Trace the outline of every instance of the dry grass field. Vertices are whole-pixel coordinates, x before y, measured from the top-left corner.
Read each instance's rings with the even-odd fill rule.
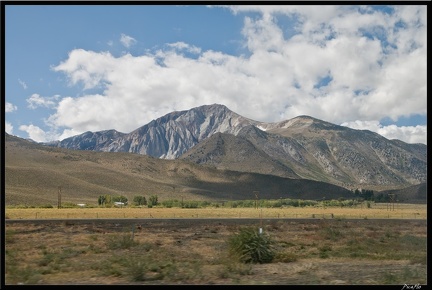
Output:
[[[353,208],[343,207],[294,207],[272,208],[227,208],[221,207],[217,208],[213,207],[205,208],[161,208],[157,207],[149,208],[145,207],[141,208],[133,208],[128,207],[122,208],[64,208],[60,209],[54,208],[6,208],[6,219],[57,219],[80,218],[90,219],[93,218],[262,218],[323,218],[374,219],[378,218],[417,219],[427,219],[427,204],[395,204],[392,206],[385,204],[373,204],[369,209],[365,206]]]
[[[426,205],[406,205],[390,210],[379,204],[372,208],[279,208],[275,209],[219,208],[188,209],[176,208],[130,208],[20,209],[6,208],[5,255],[5,285],[27,284],[39,285],[251,285],[400,285],[427,284],[427,232]],[[246,264],[235,261],[229,256],[228,240],[244,227],[260,228],[270,237],[276,254],[272,262],[259,264]],[[245,218],[256,218],[255,222],[244,223]]]

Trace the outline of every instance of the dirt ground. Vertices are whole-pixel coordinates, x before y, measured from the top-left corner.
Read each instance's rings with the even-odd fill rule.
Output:
[[[264,220],[242,219],[125,219],[121,220],[72,220],[6,221],[6,267],[5,284],[72,285],[120,284],[125,285],[147,284],[156,285],[310,285],[381,285],[385,284],[400,285],[427,285],[427,251],[426,247],[427,231],[426,220],[362,220],[272,219]],[[231,261],[228,255],[227,240],[243,227],[261,228],[274,242],[276,254],[274,262],[263,264],[242,264]],[[135,244],[127,247],[113,246],[112,239],[131,235]]]

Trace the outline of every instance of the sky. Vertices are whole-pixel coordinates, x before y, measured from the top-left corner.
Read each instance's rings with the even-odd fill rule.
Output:
[[[427,135],[427,21],[427,5],[305,5],[217,6],[195,5],[36,5],[11,5],[5,5],[4,68],[4,88],[5,131],[10,134],[40,142],[60,140],[89,131],[93,132],[112,129],[128,133],[172,111],[186,110],[203,105],[222,104],[240,115],[260,122],[277,122],[304,115],[356,129],[373,131],[389,139],[398,139],[408,143],[426,143]]]

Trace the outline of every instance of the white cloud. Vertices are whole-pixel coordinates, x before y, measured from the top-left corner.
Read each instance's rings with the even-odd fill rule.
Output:
[[[23,88],[26,89],[27,89],[27,84],[21,80],[19,78],[18,81]]]
[[[132,45],[136,43],[136,41],[133,37],[123,34],[121,34],[120,41],[126,48],[128,48]]]
[[[31,109],[35,109],[39,107],[43,107],[52,108],[57,104],[57,100],[59,97],[60,96],[56,95],[52,97],[43,97],[38,94],[33,94],[26,100],[28,103],[28,107]]]
[[[17,110],[17,106],[12,104],[13,103],[6,102],[5,105],[5,112],[7,113],[12,112]]]
[[[73,86],[81,82],[84,87],[84,95],[76,98],[66,97],[59,102],[56,113],[49,117],[51,125],[65,128],[64,134],[111,129],[129,132],[173,110],[182,110],[206,104],[221,103],[240,114],[256,120],[271,122],[303,115],[308,115],[338,124],[358,120],[378,120],[389,117],[396,121],[399,117],[414,114],[426,115],[426,6],[397,6],[393,14],[371,11],[368,7],[347,6],[293,6],[244,6],[230,7],[238,16],[245,10],[263,12],[262,17],[245,17],[243,30],[248,56],[234,56],[211,50],[204,51],[192,44],[181,42],[167,44],[165,49],[139,56],[125,55],[116,58],[108,52],[98,52],[76,49],[70,52],[68,58],[52,69],[65,73]],[[390,127],[375,127],[388,135],[398,133],[403,141],[423,134],[421,129],[400,128],[392,133]],[[281,13],[297,19],[293,25],[295,32],[287,38],[284,29],[277,21]],[[133,38],[122,34],[121,42],[127,47],[136,42]],[[85,90],[99,88],[101,93],[86,95]],[[182,55],[183,51],[194,53],[196,57],[192,58]],[[318,88],[318,83],[328,77],[328,83]],[[402,27],[395,26],[402,21],[407,23]]]
[[[12,135],[13,133],[13,125],[9,122],[5,122],[5,132]]]
[[[37,142],[42,142],[48,140],[47,135],[42,129],[37,126],[31,124],[29,125],[21,125],[19,128],[19,130],[23,131],[28,133],[30,139],[31,139]]]
[[[407,143],[420,143],[427,144],[427,126],[423,125],[411,126],[401,126],[391,125],[385,126],[381,125],[379,121],[363,121],[357,120],[355,121],[342,123],[341,125],[344,126],[359,130],[369,130],[377,133],[383,136],[388,139],[398,139]]]
[[[170,47],[174,48],[180,51],[185,50],[192,53],[198,54],[201,52],[201,48],[194,46],[195,45],[190,45],[186,43],[182,42],[178,42],[174,43],[168,43],[167,46]]]
[[[60,134],[62,135],[57,135],[57,136],[50,139],[51,141],[58,140],[63,140],[70,137],[78,135],[84,132],[82,131],[77,131],[74,129],[66,129]]]

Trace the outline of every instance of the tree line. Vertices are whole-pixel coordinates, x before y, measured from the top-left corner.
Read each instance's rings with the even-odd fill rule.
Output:
[[[137,206],[146,206],[150,208],[154,206],[160,205],[168,208],[172,207],[193,208],[213,206],[218,207],[220,206],[225,207],[271,207],[292,206],[297,207],[316,206],[320,201],[296,199],[282,199],[270,201],[264,200],[243,200],[219,202],[214,203],[203,201],[192,201],[167,200],[160,203],[157,195],[151,195],[148,199],[142,195],[135,195],[132,200],[132,205]],[[376,195],[373,190],[363,189],[354,189],[354,199],[324,200],[319,200],[327,206],[354,206],[362,201],[379,202],[389,202],[389,196],[382,193]],[[111,207],[116,205],[116,203],[120,203],[123,205],[128,205],[128,198],[122,195],[100,195],[98,199],[98,205],[100,206]]]
[[[356,199],[364,200],[369,201],[373,201],[378,203],[383,202],[390,202],[390,199],[388,194],[378,193],[380,194],[375,194],[373,190],[361,189],[362,190],[357,189],[355,190],[354,191],[354,195]]]
[[[108,194],[106,195],[100,195],[98,198],[98,205],[100,206],[111,207],[119,203],[126,205],[128,205],[128,198],[122,195],[117,195],[113,196]],[[145,206],[150,207],[150,208],[159,204],[157,195],[153,195],[148,198],[148,201],[145,196],[138,195],[133,197],[133,205],[138,206]]]

